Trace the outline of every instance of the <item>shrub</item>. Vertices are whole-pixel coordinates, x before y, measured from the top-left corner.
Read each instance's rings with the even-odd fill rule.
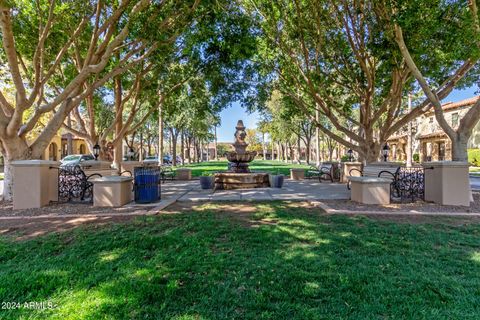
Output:
[[[350,159],[349,155],[343,155],[341,158],[341,162],[349,162],[350,160]],[[352,157],[352,161],[353,161],[355,160],[353,156]]]
[[[468,149],[468,162],[473,165],[476,166],[480,166],[480,149]]]
[[[413,154],[413,160],[414,162],[418,162],[420,161],[420,157],[418,153],[414,153],[416,154]]]

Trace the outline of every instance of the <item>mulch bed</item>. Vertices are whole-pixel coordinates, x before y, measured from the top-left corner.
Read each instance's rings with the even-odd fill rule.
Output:
[[[443,206],[438,204],[419,201],[412,203],[392,203],[388,205],[374,205],[362,204],[348,200],[336,201],[338,200],[322,200],[326,205],[333,209],[340,210],[358,211],[358,213],[370,211],[391,213],[398,212],[422,212],[463,213],[480,213],[480,193],[474,191],[473,196],[474,202],[471,203],[469,207],[463,206]]]
[[[22,219],[21,217],[4,220],[0,220],[0,236],[7,236],[19,241],[31,239],[45,235],[54,232],[64,232],[82,226],[100,227],[116,223],[126,223],[135,219],[138,219],[138,216],[116,216],[115,215],[102,217],[94,216],[77,217],[61,216],[45,218],[29,219]]]
[[[135,208],[129,207],[95,207],[90,203],[59,203],[40,208],[15,210],[13,208],[13,203],[9,201],[0,201],[0,217],[5,216],[11,217],[12,216],[40,216],[44,215],[59,216],[66,216],[74,214],[77,215],[108,214],[131,213],[148,210],[148,207],[139,207]]]

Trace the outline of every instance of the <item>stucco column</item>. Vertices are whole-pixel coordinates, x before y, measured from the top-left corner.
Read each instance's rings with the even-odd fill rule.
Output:
[[[13,169],[13,209],[22,209],[39,208],[47,205],[52,201],[58,201],[58,170],[59,162],[55,161],[41,160],[26,160],[22,161],[13,161],[11,165]]]
[[[453,205],[470,206],[471,194],[469,176],[469,165],[467,162],[447,161],[439,161],[437,162],[426,162],[422,164],[425,170],[425,201],[429,201],[444,205]]]
[[[344,162],[343,164],[342,177],[342,181],[343,183],[347,183],[348,182],[348,178],[350,175],[350,171],[353,169],[357,169],[353,171],[352,170],[351,176],[359,176],[361,175],[359,171],[361,171],[363,166],[364,165],[360,162]]]

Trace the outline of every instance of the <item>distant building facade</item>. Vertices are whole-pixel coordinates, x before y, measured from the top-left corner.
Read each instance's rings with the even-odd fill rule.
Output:
[[[418,155],[419,162],[428,161],[440,161],[452,159],[452,150],[451,141],[439,125],[432,110],[412,121],[412,143],[413,155]],[[445,118],[452,128],[457,129],[461,120],[471,107],[476,103],[480,96],[454,102],[449,102],[442,105]],[[390,150],[389,161],[405,161],[407,144],[408,124],[387,140]],[[468,143],[468,148],[480,148],[480,124],[477,124]]]

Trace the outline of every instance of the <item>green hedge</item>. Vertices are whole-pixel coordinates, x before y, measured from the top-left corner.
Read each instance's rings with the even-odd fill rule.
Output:
[[[480,166],[480,149],[468,149],[468,162],[473,165],[476,166]]]

